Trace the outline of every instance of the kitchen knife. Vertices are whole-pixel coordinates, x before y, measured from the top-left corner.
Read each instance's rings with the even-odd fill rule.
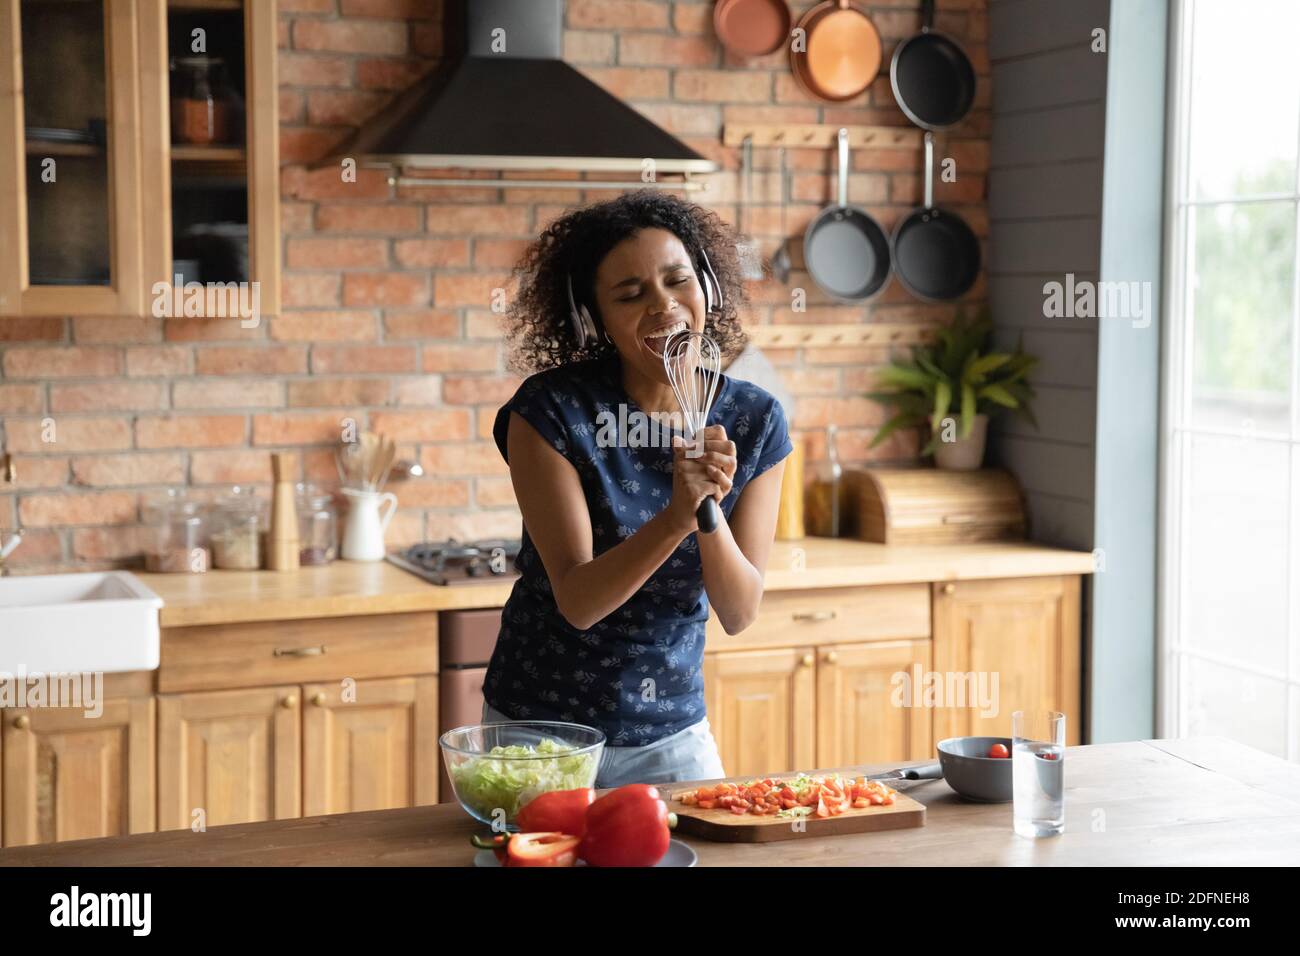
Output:
[[[889,771],[869,773],[864,776],[869,780],[885,780],[908,781],[942,779],[943,775],[941,766],[938,762],[918,767],[893,769]]]

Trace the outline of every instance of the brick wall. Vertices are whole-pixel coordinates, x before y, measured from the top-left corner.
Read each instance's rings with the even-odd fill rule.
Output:
[[[389,541],[518,534],[519,520],[506,470],[489,438],[494,412],[519,381],[509,374],[491,290],[506,286],[511,266],[529,238],[568,205],[609,196],[574,190],[390,188],[382,174],[363,170],[355,184],[342,184],[336,170],[305,167],[428,67],[442,45],[435,0],[280,0],[284,314],[246,331],[235,321],[137,318],[0,319],[0,416],[20,476],[16,493],[0,494],[0,529],[24,524],[29,535],[12,562],[27,571],[139,564],[138,509],[142,495],[180,483],[214,495],[230,483],[267,483],[270,450],[299,450],[306,479],[337,482],[330,449],[346,417],[398,439],[403,455],[423,462],[426,479],[393,485],[402,502]],[[720,146],[722,124],[741,121],[906,125],[889,88],[887,64],[894,45],[919,28],[918,3],[904,0],[864,3],[885,40],[885,71],[866,94],[843,106],[815,103],[796,87],[782,53],[754,62],[732,62],[712,37],[711,3],[656,0],[569,0],[565,59],[726,168],[700,200],[737,221],[739,152]],[[840,456],[850,461],[913,456],[916,448],[901,440],[867,451],[881,412],[863,396],[886,353],[872,348],[831,351],[770,350],[797,401],[795,427],[807,436],[811,458],[822,454],[821,430],[829,421],[840,425]],[[957,182],[936,184],[936,199],[959,210],[982,237],[987,234],[984,175],[988,162],[989,96],[984,0],[939,0],[938,27],[963,42],[982,78],[975,111],[961,127],[939,140],[938,155],[957,159]],[[789,289],[770,281],[754,285],[752,323],[920,321],[949,318],[954,307],[917,304],[896,282],[865,307],[828,301],[800,270],[798,242]],[[849,196],[890,228],[920,200],[921,152],[879,150],[855,154]],[[831,194],[832,152],[797,150],[788,157],[794,175],[788,233],[798,235]],[[775,152],[756,149],[755,203],[743,222],[769,255],[780,237]],[[790,312],[790,293],[795,286],[808,290],[808,312]],[[968,298],[983,299],[982,280]]]

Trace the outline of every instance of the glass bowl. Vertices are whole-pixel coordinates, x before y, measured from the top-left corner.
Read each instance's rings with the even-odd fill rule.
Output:
[[[606,739],[602,731],[585,725],[555,721],[514,721],[463,726],[447,731],[438,740],[456,798],[468,814],[487,825],[516,831],[515,818],[520,807],[542,792],[593,787]],[[507,752],[491,752],[496,748],[512,748]]]

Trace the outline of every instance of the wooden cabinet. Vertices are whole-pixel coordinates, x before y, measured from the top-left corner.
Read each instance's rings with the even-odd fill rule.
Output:
[[[304,685],[303,744],[303,813],[307,816],[432,804],[437,802],[438,742],[437,677],[406,678]]]
[[[706,655],[704,666],[706,708],[711,729],[717,742],[726,774],[735,775],[807,768],[815,755],[815,655],[812,647],[785,649],[729,652]]]
[[[924,708],[896,705],[892,682],[896,674],[929,667],[930,641],[906,640],[751,651],[730,651],[706,654],[704,669],[706,703],[710,724],[728,776],[927,758],[931,749],[930,714]]]
[[[0,711],[3,728],[0,735],[3,846],[13,846],[149,832],[155,828],[155,701],[148,696],[125,699],[105,699],[100,716],[88,716],[82,708],[23,708]]]
[[[84,0],[76,3],[0,0],[0,182],[0,250],[0,321],[14,315],[190,315],[220,317],[276,314],[279,309],[279,146],[275,0]],[[186,101],[180,70],[222,70],[216,59],[237,68],[217,82],[217,114],[228,119],[216,140],[187,141],[173,134]],[[175,276],[205,284],[204,295],[176,293]]]
[[[301,700],[299,687],[294,685],[253,689],[159,695],[158,822],[160,830],[190,827],[201,818],[205,827],[295,817],[301,815]]]
[[[935,741],[952,736],[1009,736],[1013,710],[1040,708],[1060,710],[1067,715],[1067,743],[1080,742],[1081,712],[1080,577],[1062,576],[952,582],[934,585],[934,670],[942,675],[967,675],[966,688],[974,687],[973,681],[996,677],[995,707],[985,707],[968,699],[965,706],[942,706],[934,710]]]
[[[909,585],[810,589],[767,593],[757,621],[740,635],[729,636],[711,619],[704,667],[708,716],[728,776],[918,760],[934,757],[937,741],[950,736],[1009,735],[1012,710],[1050,707],[1068,714],[1068,742],[1080,742],[1080,576],[1068,575]]]
[[[903,691],[902,674],[912,681],[916,672],[930,669],[930,642],[926,640],[906,640],[864,644],[847,644],[819,648],[817,668],[817,766],[830,767],[924,759],[932,755],[931,714],[925,707],[915,706]]]
[[[0,315],[120,314],[145,312],[142,260],[141,125],[137,77],[140,65],[139,29],[144,3],[139,0],[99,0],[83,3],[47,4],[21,0],[0,0],[0,183],[0,249]]]
[[[160,692],[159,825],[162,830],[190,826],[196,809],[205,809],[207,826],[243,822],[437,803],[438,765],[437,612],[392,614],[163,628],[157,681]]]

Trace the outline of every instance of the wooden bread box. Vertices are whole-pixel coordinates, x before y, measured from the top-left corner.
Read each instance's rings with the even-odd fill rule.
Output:
[[[1023,494],[1013,475],[1001,470],[956,471],[931,468],[872,468],[847,473],[857,536],[861,540],[885,544],[934,545],[1023,539],[1027,533]]]

